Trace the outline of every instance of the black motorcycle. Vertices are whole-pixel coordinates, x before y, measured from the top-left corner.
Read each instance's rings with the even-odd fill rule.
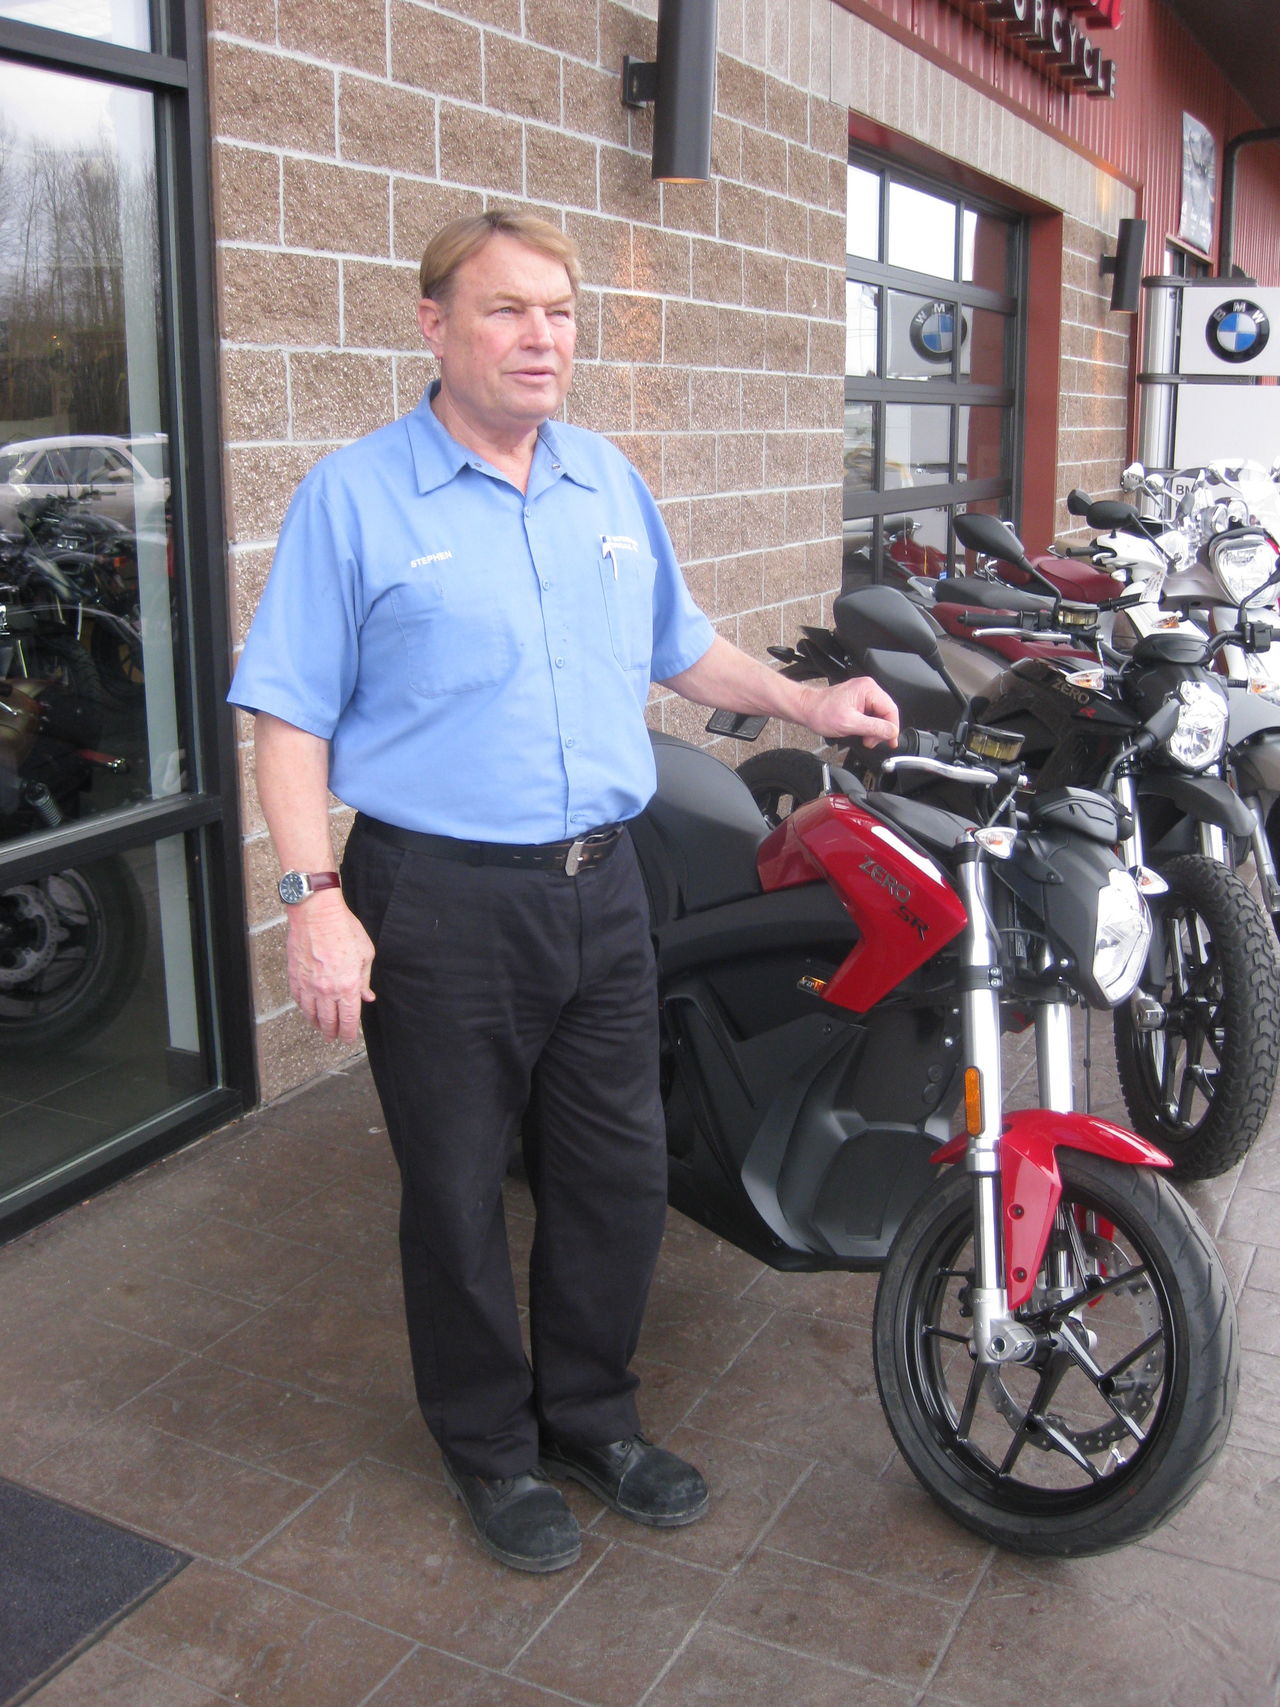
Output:
[[[1156,910],[1158,930],[1140,992],[1114,1014],[1117,1067],[1130,1120],[1173,1158],[1180,1179],[1213,1177],[1239,1162],[1262,1128],[1280,1071],[1280,954],[1262,912],[1233,868],[1235,851],[1249,846],[1255,818],[1220,773],[1227,738],[1228,702],[1225,685],[1209,666],[1212,649],[1223,641],[1155,631],[1109,663],[1080,655],[1085,627],[1049,629],[1033,607],[1029,631],[1042,639],[1041,655],[1023,657],[993,678],[989,661],[981,704],[982,721],[1022,737],[1022,767],[1037,791],[1078,784],[1112,793],[1124,810],[1121,842],[1126,864],[1157,866],[1169,887]],[[894,698],[906,720],[935,727],[946,722],[966,695],[921,660],[882,646],[878,613],[896,591],[864,587],[837,600],[835,645],[824,654],[815,646],[788,667],[837,678],[871,673]],[[816,788],[816,757],[768,751],[746,760],[739,770],[763,809],[776,814]],[[1030,566],[1011,532],[988,516],[961,516],[956,529],[964,543]],[[1177,717],[1166,736],[1152,741],[1143,726],[1157,707],[1172,701]],[[974,634],[1018,620],[976,605]],[[1012,592],[1000,587],[986,601],[992,606]],[[1042,606],[1040,594],[1012,594]],[[959,655],[953,644],[945,652],[950,667]],[[947,642],[934,634],[937,660]]]
[[[1021,799],[1015,743],[965,722],[952,737],[926,737],[883,763],[880,787],[866,790],[850,775],[771,830],[741,779],[705,751],[657,735],[658,793],[631,829],[651,901],[660,984],[671,1200],[693,1219],[779,1270],[879,1270],[873,1341],[880,1398],[900,1450],[925,1488],[958,1522],[1015,1551],[1065,1556],[1106,1550],[1144,1536],[1184,1503],[1225,1438],[1236,1380],[1232,1298],[1218,1259],[1190,1211],[1158,1175],[1168,1160],[1142,1138],[1072,1109],[1071,1005],[1114,1006],[1136,987],[1152,932],[1142,890],[1159,880],[1127,871],[1111,847],[1120,831],[1114,800],[1074,788]],[[1000,1039],[1006,1025],[1034,1026],[1041,1108],[1011,1112],[1004,1104]],[[950,811],[894,788],[903,777],[942,780],[968,799],[968,812]]]

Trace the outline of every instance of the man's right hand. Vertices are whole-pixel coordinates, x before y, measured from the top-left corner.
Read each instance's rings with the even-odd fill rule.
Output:
[[[340,889],[320,890],[288,910],[287,959],[290,991],[304,1018],[331,1041],[356,1042],[359,1036],[361,1004],[375,1000],[369,979],[375,950],[365,930],[343,900]]]

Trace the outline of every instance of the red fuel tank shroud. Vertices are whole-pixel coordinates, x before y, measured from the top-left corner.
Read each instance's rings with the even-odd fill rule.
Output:
[[[762,842],[756,861],[763,890],[769,892],[822,880],[829,882],[860,930],[859,940],[829,982],[823,999],[863,1014],[963,930],[968,918],[962,901],[942,870],[864,808],[842,795],[823,795],[790,815]]]
[[[1146,1139],[1113,1123],[1083,1114],[1031,1108],[1010,1113],[1002,1126],[1000,1142],[1002,1215],[1009,1308],[1021,1307],[1031,1295],[1045,1252],[1062,1189],[1055,1153],[1060,1146],[1077,1149],[1132,1165],[1167,1168],[1173,1165],[1169,1157]],[[935,1152],[930,1160],[938,1164],[962,1161],[967,1151],[968,1138],[962,1133]]]

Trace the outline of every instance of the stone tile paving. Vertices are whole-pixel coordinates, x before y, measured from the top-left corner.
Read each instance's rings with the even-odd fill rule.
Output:
[[[514,1574],[488,1561],[471,1540],[415,1409],[399,1318],[393,1169],[365,1068],[356,1066],[213,1136],[0,1250],[0,1472],[193,1553],[195,1562],[37,1693],[38,1707],[424,1707],[717,1707],[1019,1707],[1034,1698],[1084,1707],[1278,1707],[1280,1667],[1280,1120],[1234,1174],[1188,1193],[1220,1245],[1240,1298],[1244,1379],[1233,1439],[1196,1499],[1148,1542],[1099,1559],[1035,1562],[997,1552],[950,1523],[919,1490],[895,1452],[876,1398],[868,1335],[875,1281],[864,1276],[775,1274],[673,1213],[638,1361],[649,1430],[703,1465],[715,1490],[711,1515],[685,1531],[637,1531],[572,1485],[568,1495],[587,1532],[580,1564],[547,1579]],[[527,1251],[531,1209],[524,1187],[509,1187],[512,1249]],[[1119,1115],[1113,1073],[1098,1048],[1093,1107]]]

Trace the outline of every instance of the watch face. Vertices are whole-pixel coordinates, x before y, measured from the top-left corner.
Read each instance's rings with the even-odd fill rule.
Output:
[[[296,904],[307,898],[310,891],[310,885],[305,874],[297,871],[289,871],[282,875],[278,883],[278,890],[281,900],[288,905]]]

